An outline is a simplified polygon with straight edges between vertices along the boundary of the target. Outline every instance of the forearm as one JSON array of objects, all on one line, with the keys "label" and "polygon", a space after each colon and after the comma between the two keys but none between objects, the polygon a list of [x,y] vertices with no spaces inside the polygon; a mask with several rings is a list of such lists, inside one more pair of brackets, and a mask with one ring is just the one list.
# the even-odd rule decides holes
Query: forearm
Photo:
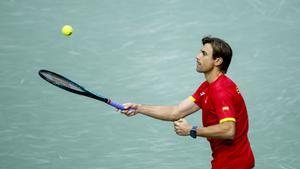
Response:
[{"label": "forearm", "polygon": [[157,119],[167,121],[174,121],[178,120],[178,119],[175,114],[177,106],[157,106],[145,105],[140,104],[137,108],[137,112],[144,115]]},{"label": "forearm", "polygon": [[197,129],[197,136],[209,138],[226,139],[232,139],[234,138],[235,130],[235,123],[233,122],[229,122],[227,123],[219,124],[206,127],[200,128]]},{"label": "forearm", "polygon": [[175,106],[155,106],[139,104],[131,103],[126,103],[124,104],[125,108],[126,109],[121,111],[121,112],[128,116],[132,116],[138,113],[141,114],[157,119],[167,121],[176,121],[187,116],[196,111],[200,108],[192,101],[188,98],[185,99],[177,105]]}]

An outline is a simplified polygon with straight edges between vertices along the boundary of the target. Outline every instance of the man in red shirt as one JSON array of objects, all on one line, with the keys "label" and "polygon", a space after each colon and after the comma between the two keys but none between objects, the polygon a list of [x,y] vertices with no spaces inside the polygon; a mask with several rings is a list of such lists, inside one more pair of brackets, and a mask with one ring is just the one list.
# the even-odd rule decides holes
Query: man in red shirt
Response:
[{"label": "man in red shirt", "polygon": [[[254,158],[248,138],[248,116],[246,106],[242,96],[240,93],[236,84],[225,75],[230,64],[232,55],[231,47],[227,43],[221,39],[212,37],[205,37],[201,40],[203,45],[199,53],[196,57],[196,71],[204,74],[206,81],[202,83],[192,96],[190,96],[175,106],[154,106],[131,103],[124,104],[127,109],[121,112],[128,116],[132,116],[138,113],[146,115],[157,119],[169,121],[174,121],[175,132],[181,136],[186,136],[190,135],[192,138],[201,137],[206,137],[210,144],[212,151],[212,169],[249,169],[254,168]],[[192,126],[183,118],[199,110],[202,109],[202,119],[203,127]]]}]

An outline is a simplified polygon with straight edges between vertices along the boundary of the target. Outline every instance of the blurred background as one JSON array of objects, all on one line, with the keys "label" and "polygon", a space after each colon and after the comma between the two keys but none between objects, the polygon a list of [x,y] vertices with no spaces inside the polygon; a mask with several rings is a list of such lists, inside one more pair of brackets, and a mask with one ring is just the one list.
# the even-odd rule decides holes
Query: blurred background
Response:
[{"label": "blurred background", "polygon": [[[174,132],[172,123],[155,120],[141,115],[129,118],[120,114],[110,107],[98,101],[66,92],[48,84],[38,76],[38,70],[47,69],[60,73],[91,89],[120,102],[134,102],[157,105],[175,105],[193,93],[205,79],[195,71],[195,56],[200,50],[202,37],[210,35],[222,38],[232,46],[234,54],[228,74],[239,86],[247,104],[250,121],[249,136],[256,159],[256,169],[293,169],[300,168],[300,122],[299,106],[300,102],[299,63],[300,51],[298,45],[300,38],[300,0],[245,0],[218,1],[198,0],[185,1],[175,0],[154,0],[148,1],[130,0],[126,1],[116,0],[76,0],[54,0],[50,1],[40,0],[1,0],[0,6],[0,169],[49,169],[61,168],[66,169],[153,169],[210,168],[211,151],[206,140],[202,138],[194,140],[189,137],[179,137]],[[186,119],[194,125],[201,125],[201,110]],[[61,27],[67,24],[73,27],[73,35],[69,37],[62,36]]]}]

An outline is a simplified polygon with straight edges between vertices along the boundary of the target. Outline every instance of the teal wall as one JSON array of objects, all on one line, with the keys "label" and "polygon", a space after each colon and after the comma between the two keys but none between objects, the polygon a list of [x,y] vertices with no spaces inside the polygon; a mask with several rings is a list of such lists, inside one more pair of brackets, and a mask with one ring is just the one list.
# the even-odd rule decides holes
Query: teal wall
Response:
[{"label": "teal wall", "polygon": [[[121,102],[134,102],[152,104],[176,104],[194,92],[200,83],[204,81],[204,76],[195,72],[195,57],[201,46],[201,38],[207,34],[225,39],[233,47],[234,55],[228,74],[239,86],[247,104],[250,121],[249,136],[256,159],[256,169],[292,169],[300,168],[300,143],[299,139],[300,119],[299,109],[300,101],[300,52],[299,48],[300,32],[300,0],[276,0],[216,1],[200,0],[196,1],[162,0],[141,1],[137,0],[120,1],[114,0],[91,0],[87,1],[61,0],[40,1],[1,0],[0,5],[0,169],[7,169],[56,169],[60,168],[67,169],[153,169],[210,168],[211,153],[207,140],[199,138],[195,141],[187,137],[179,137],[174,132],[172,123],[159,121],[140,115],[129,118],[121,115],[112,108],[94,100],[64,92],[48,84],[39,78],[37,73],[39,69],[48,69],[62,74],[81,83],[85,86]],[[73,26],[74,32],[71,37],[64,37],[59,30],[65,23]],[[200,125],[202,112],[198,112],[187,118],[190,123]]]}]

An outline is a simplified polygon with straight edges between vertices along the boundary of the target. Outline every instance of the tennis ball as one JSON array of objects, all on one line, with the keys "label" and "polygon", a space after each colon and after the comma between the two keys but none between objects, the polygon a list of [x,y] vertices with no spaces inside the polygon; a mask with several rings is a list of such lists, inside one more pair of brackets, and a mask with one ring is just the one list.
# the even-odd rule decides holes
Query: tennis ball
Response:
[{"label": "tennis ball", "polygon": [[73,32],[73,28],[69,25],[65,25],[64,27],[63,25],[61,32],[62,30],[62,33],[66,36],[70,36]]}]

